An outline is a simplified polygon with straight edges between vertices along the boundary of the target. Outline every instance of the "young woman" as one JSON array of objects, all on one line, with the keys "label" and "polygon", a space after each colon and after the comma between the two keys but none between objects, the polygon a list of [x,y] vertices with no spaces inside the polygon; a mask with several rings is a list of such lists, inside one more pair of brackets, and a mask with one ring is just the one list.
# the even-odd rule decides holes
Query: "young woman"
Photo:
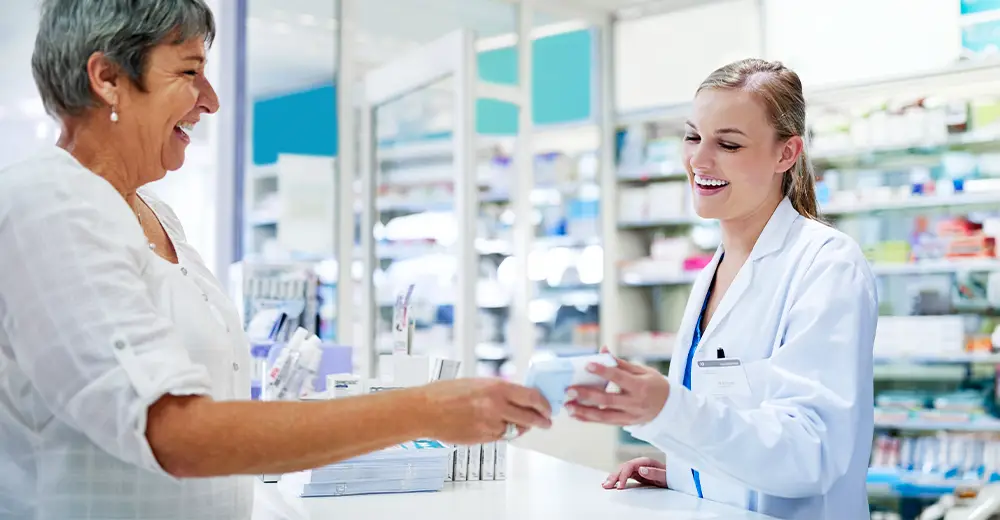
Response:
[{"label": "young woman", "polygon": [[779,63],[748,58],[716,70],[699,87],[685,135],[685,164],[698,215],[720,220],[723,240],[712,261],[693,285],[666,379],[652,369],[620,361],[617,368],[592,367],[622,389],[618,394],[583,388],[570,389],[570,412],[580,420],[620,425],[667,453],[665,466],[642,458],[625,464],[605,481],[605,488],[623,488],[630,478],[757,511],[782,519],[831,520],[868,517],[866,481],[873,427],[873,381],[872,354],[878,307],[875,280],[857,243],[819,220],[812,169],[805,153],[806,111],[800,78]]}]

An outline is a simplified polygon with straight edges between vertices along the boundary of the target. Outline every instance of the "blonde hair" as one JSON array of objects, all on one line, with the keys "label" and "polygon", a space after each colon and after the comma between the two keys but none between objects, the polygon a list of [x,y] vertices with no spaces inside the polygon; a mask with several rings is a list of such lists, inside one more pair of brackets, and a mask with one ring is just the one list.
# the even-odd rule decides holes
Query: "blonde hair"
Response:
[{"label": "blonde hair", "polygon": [[[700,85],[697,92],[707,89],[733,89],[746,91],[755,95],[762,103],[779,140],[784,140],[796,136],[805,137],[807,132],[806,125],[806,108],[801,81],[797,74],[779,62],[750,58],[731,63],[712,72]],[[807,156],[804,145],[802,152],[792,167],[783,174],[782,193],[789,198],[794,208],[803,216],[815,220],[820,220],[813,167]]]}]

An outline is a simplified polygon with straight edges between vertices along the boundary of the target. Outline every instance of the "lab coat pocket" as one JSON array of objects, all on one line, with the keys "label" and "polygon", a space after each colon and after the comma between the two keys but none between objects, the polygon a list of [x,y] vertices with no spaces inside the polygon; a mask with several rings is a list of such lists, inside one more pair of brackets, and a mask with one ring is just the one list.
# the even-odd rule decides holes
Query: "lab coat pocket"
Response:
[{"label": "lab coat pocket", "polygon": [[706,499],[730,505],[742,509],[747,509],[749,504],[749,488],[730,478],[716,476],[702,471],[700,475],[703,497]]},{"label": "lab coat pocket", "polygon": [[741,410],[752,409],[760,407],[764,400],[767,392],[767,373],[769,365],[769,359],[762,359],[743,363],[743,371],[749,387],[749,392],[738,395],[729,395],[717,397],[721,400]]},{"label": "lab coat pocket", "polygon": [[667,485],[669,489],[685,493],[690,495],[697,496],[697,491],[694,483],[692,471],[689,463],[677,456],[671,453],[666,453],[666,467]]}]

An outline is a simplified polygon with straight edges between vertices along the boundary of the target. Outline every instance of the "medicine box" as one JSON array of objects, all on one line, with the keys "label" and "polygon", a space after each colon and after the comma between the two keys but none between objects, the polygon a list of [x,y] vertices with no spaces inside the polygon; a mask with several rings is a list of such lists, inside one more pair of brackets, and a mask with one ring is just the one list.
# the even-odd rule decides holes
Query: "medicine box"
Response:
[{"label": "medicine box", "polygon": [[469,447],[468,476],[468,480],[473,481],[482,480],[482,444],[477,444]]},{"label": "medicine box", "polygon": [[454,476],[455,481],[464,481],[468,480],[469,458],[469,446],[457,446],[455,452],[455,465]]},{"label": "medicine box", "polygon": [[490,443],[482,444],[482,461],[481,480],[495,480],[496,450],[497,442]]}]

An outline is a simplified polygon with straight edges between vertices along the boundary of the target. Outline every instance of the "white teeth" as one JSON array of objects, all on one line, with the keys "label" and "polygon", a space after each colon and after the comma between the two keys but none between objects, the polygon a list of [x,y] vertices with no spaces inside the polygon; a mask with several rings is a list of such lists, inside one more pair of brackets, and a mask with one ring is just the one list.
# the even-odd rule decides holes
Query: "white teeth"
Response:
[{"label": "white teeth", "polygon": [[725,186],[729,184],[729,182],[715,179],[706,178],[699,175],[694,176],[695,183],[702,186],[711,187],[720,187]]},{"label": "white teeth", "polygon": [[185,122],[182,122],[175,126],[183,132],[187,133],[192,131],[194,127],[194,124]]}]

